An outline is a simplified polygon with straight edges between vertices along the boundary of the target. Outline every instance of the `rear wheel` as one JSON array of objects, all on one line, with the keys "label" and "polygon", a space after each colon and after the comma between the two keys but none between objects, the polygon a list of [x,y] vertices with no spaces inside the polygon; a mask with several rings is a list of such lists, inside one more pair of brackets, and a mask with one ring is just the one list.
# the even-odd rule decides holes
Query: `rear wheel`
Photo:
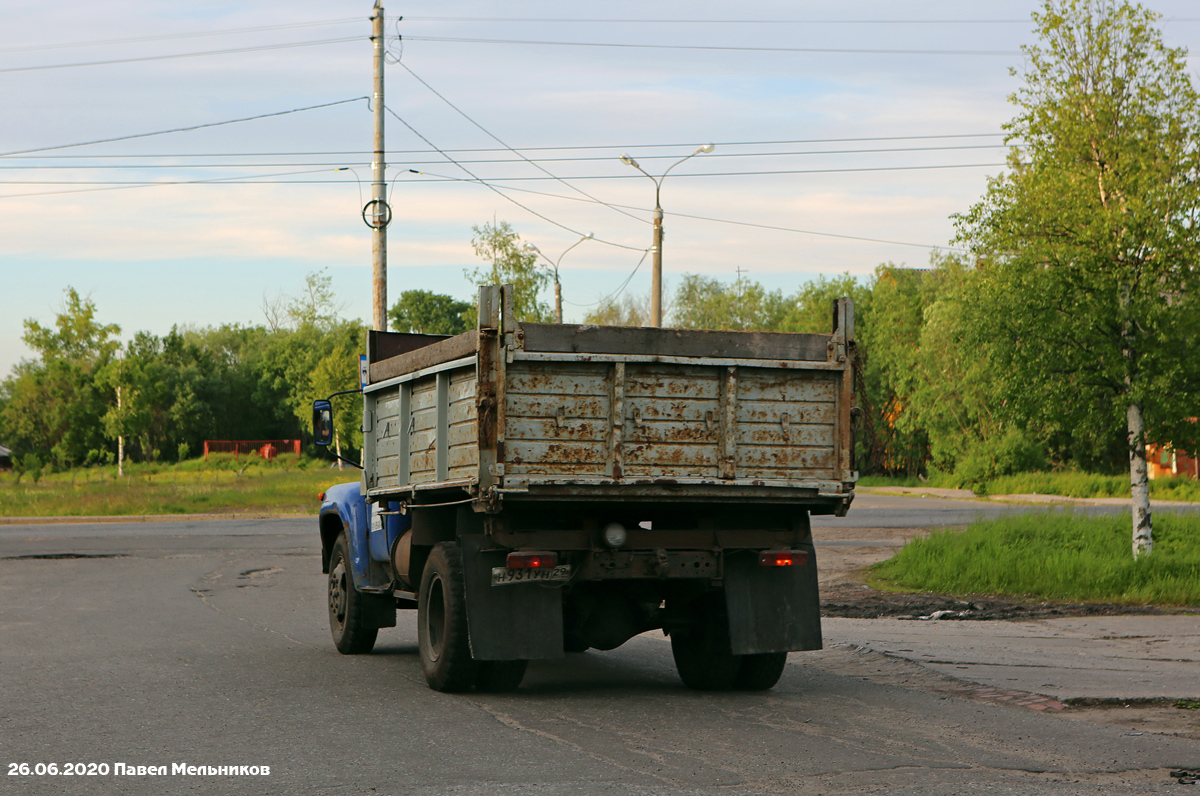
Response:
[{"label": "rear wheel", "polygon": [[336,647],[342,654],[363,654],[372,651],[379,630],[366,627],[364,597],[354,586],[345,533],[338,536],[330,556],[328,586],[328,609],[331,632]]},{"label": "rear wheel", "polygon": [[458,544],[443,541],[432,548],[425,566],[418,597],[418,637],[419,655],[424,676],[431,688],[444,692],[460,692],[470,689],[475,682],[478,665],[471,657],[468,635],[462,558]]},{"label": "rear wheel", "polygon": [[732,653],[723,595],[707,596],[694,605],[694,622],[690,625],[673,630],[670,635],[673,656],[679,676],[687,687],[700,690],[727,690],[733,687],[738,679],[744,657]]},{"label": "rear wheel", "polygon": [[751,691],[762,691],[767,690],[775,686],[782,675],[786,664],[787,652],[775,652],[773,653],[750,654],[741,656],[742,660],[734,685],[737,689]]}]

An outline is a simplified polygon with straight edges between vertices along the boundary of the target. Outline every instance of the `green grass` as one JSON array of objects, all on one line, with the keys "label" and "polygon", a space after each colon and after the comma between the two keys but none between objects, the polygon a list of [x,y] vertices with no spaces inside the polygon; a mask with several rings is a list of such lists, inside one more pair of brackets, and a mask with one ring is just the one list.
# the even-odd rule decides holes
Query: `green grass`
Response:
[{"label": "green grass", "polygon": [[[1022,473],[990,479],[983,488],[976,488],[977,494],[996,495],[1029,494],[1051,495],[1080,498],[1128,498],[1130,494],[1130,480],[1128,475],[1105,475],[1068,471]],[[1150,482],[1152,499],[1196,502],[1200,502],[1200,481],[1184,477],[1154,479]],[[927,481],[905,477],[865,476],[858,481],[859,485],[869,487],[959,488],[963,486],[951,476],[934,472]]]},{"label": "green grass", "polygon": [[1129,517],[1091,517],[1064,512],[1021,515],[976,523],[961,532],[943,531],[907,543],[893,559],[872,566],[873,585],[889,589],[962,595],[987,594],[1058,600],[1187,605],[1200,605],[1200,516],[1160,514],[1154,518],[1155,552],[1136,561],[1131,557],[1131,531]]},{"label": "green grass", "polygon": [[914,476],[891,476],[871,475],[861,476],[857,483],[861,486],[874,487],[939,488],[957,488],[957,484],[951,479],[939,473],[933,472],[928,479],[923,480]]},{"label": "green grass", "polygon": [[329,461],[285,458],[269,462],[242,457],[240,463],[231,456],[210,456],[210,461],[191,460],[176,464],[127,464],[125,477],[118,477],[116,466],[82,468],[46,475],[35,483],[27,474],[19,480],[14,473],[0,474],[0,516],[12,517],[136,515],[247,512],[293,513],[305,514],[316,512],[318,493],[337,483],[358,480],[359,470],[349,467],[341,471],[329,467]]}]

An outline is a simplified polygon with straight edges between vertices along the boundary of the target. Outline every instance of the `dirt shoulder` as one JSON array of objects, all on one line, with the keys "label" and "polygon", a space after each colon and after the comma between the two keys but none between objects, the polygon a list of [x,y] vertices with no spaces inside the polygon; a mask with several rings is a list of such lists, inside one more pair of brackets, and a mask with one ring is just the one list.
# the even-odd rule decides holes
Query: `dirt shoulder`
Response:
[{"label": "dirt shoulder", "polygon": [[1200,614],[1200,607],[1166,607],[1132,604],[1040,601],[990,595],[953,596],[931,593],[882,592],[867,585],[867,568],[873,564],[890,558],[909,540],[927,535],[929,530],[916,528],[847,528],[814,529],[823,615],[850,618],[892,618],[978,620],[1021,620],[1085,616],[1148,615],[1191,613]]},{"label": "dirt shoulder", "polygon": [[[824,528],[814,529],[823,616],[856,619],[966,620],[1021,621],[1083,617],[1133,615],[1200,614],[1200,607],[1163,607],[1143,605],[1039,601],[984,595],[963,597],[926,593],[884,592],[866,585],[867,566],[891,557],[907,540],[928,534],[928,530],[911,528]],[[1200,710],[1178,708],[1176,700],[1101,700],[1060,702],[1042,695],[983,687],[967,678],[950,677],[908,658],[866,648],[842,649],[835,645],[824,652],[817,665],[887,683],[986,702],[998,703],[1122,729],[1129,735],[1153,733],[1200,740]]]}]

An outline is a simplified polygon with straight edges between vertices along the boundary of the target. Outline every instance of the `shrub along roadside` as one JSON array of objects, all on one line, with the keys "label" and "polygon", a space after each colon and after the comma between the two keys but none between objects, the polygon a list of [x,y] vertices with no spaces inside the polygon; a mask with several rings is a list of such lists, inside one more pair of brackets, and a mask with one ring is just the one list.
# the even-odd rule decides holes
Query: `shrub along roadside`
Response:
[{"label": "shrub along roadside", "polygon": [[961,532],[943,531],[907,543],[893,559],[872,566],[873,586],[891,590],[926,591],[957,595],[1000,595],[1056,600],[1144,603],[1200,606],[1200,516],[1158,513],[1155,517],[1156,541],[1154,554],[1134,560],[1128,554],[1128,517],[1093,517],[1067,512],[1016,515],[973,524]]}]

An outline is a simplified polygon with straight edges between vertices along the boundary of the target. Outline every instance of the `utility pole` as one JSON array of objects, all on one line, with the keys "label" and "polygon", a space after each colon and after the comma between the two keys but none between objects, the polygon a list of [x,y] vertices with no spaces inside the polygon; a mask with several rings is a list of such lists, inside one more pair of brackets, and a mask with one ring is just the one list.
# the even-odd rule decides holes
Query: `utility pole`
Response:
[{"label": "utility pole", "polygon": [[712,143],[697,148],[693,153],[675,162],[657,179],[641,168],[637,161],[623,154],[620,158],[624,163],[636,169],[655,183],[655,198],[653,244],[651,308],[650,327],[662,327],[662,256],[663,234],[663,212],[660,201],[661,185],[670,171],[680,164],[697,155],[711,153],[715,148]]},{"label": "utility pole", "polygon": [[368,207],[372,209],[369,214],[364,210],[364,219],[373,230],[372,243],[373,267],[372,298],[372,328],[379,331],[387,331],[387,310],[386,265],[387,245],[386,228],[391,219],[391,210],[387,203],[386,189],[384,127],[384,10],[381,4],[382,0],[376,0],[372,18],[372,38],[374,53],[374,87],[373,91],[374,151],[372,163],[372,200]]},{"label": "utility pole", "polygon": [[555,291],[555,307],[554,322],[559,324],[563,323],[561,284],[559,274],[559,267],[564,256],[571,250],[585,241],[594,239],[594,233],[588,233],[569,247],[559,256],[558,260],[551,260],[535,245],[531,245],[531,249],[553,266],[553,276]]},{"label": "utility pole", "polygon": [[659,201],[660,183],[656,182],[656,205],[653,218],[652,284],[650,327],[662,327],[662,258],[663,236],[663,212]]}]

